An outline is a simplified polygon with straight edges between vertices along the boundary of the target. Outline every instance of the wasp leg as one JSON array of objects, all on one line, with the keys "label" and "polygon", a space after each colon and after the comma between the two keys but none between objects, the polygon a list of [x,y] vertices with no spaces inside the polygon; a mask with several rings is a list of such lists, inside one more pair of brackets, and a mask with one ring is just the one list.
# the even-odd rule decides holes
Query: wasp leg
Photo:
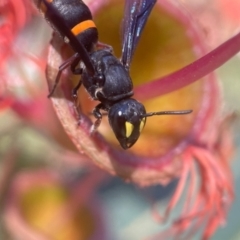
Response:
[{"label": "wasp leg", "polygon": [[79,58],[75,58],[72,63],[71,66],[71,70],[73,74],[77,75],[81,75],[83,70],[83,69],[78,67],[77,69],[77,66],[79,63],[81,59],[80,60],[80,56]]},{"label": "wasp leg", "polygon": [[82,82],[83,81],[79,80],[78,84],[74,87],[72,91],[72,95],[74,103],[75,114],[76,114],[78,121],[78,125],[82,124],[81,123],[81,114],[80,116],[81,110],[81,106],[79,102],[78,101],[78,97],[77,93],[82,84]]},{"label": "wasp leg", "polygon": [[65,61],[59,66],[59,70],[56,78],[55,81],[54,85],[51,91],[49,92],[48,97],[48,98],[52,97],[53,94],[60,80],[61,75],[63,70],[70,66],[71,66],[71,70],[72,70],[74,74],[78,74],[79,70],[77,69],[75,69],[77,65],[80,60],[80,57],[78,53],[75,53],[74,55]]},{"label": "wasp leg", "polygon": [[81,79],[80,79],[77,85],[73,88],[72,92],[72,96],[75,100],[77,97],[77,93],[82,84],[82,83]]},{"label": "wasp leg", "polygon": [[101,108],[103,110],[105,110],[105,108],[103,104],[101,103],[99,104],[94,108],[92,114],[93,112],[93,114],[96,119],[96,120],[93,124],[90,130],[90,134],[93,134],[97,129],[100,126],[102,118],[102,113],[100,112]]}]

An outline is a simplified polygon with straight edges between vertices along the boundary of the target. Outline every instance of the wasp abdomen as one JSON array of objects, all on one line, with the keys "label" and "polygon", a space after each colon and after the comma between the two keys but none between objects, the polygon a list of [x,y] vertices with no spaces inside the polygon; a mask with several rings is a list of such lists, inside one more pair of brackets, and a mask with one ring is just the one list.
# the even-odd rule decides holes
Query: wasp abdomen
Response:
[{"label": "wasp abdomen", "polygon": [[[44,16],[53,28],[56,31],[64,38],[66,37],[66,33],[70,31],[74,34],[79,41],[83,44],[87,51],[92,51],[94,47],[98,40],[98,32],[95,24],[92,19],[92,15],[88,7],[80,0],[40,0],[38,4],[39,8],[42,12]],[[77,46],[70,42],[69,43],[74,50],[77,51]]]}]

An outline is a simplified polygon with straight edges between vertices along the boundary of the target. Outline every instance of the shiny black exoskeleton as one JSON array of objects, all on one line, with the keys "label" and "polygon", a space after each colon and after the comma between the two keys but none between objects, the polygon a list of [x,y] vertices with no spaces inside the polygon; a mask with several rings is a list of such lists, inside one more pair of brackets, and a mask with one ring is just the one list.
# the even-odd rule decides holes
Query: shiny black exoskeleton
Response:
[{"label": "shiny black exoskeleton", "polygon": [[79,41],[88,52],[93,50],[94,46],[98,40],[98,32],[96,27],[92,19],[92,15],[88,7],[80,0],[38,0],[38,6],[47,21],[56,32],[57,32],[68,42],[67,38],[69,37],[68,32],[76,27],[73,31],[76,41],[71,40],[69,43],[75,52],[79,52]]},{"label": "shiny black exoskeleton", "polygon": [[[38,7],[52,27],[56,31],[61,35],[65,42],[69,44],[75,52],[73,56],[61,65],[53,88],[48,95],[52,96],[60,78],[61,73],[66,67],[70,66],[73,74],[81,74],[81,79],[78,84],[73,90],[73,96],[77,98],[77,92],[81,85],[84,86],[93,99],[101,102],[93,109],[93,114],[96,119],[91,131],[95,131],[101,122],[102,116],[101,111],[107,111],[109,122],[117,139],[122,147],[126,149],[132,146],[137,140],[146,122],[146,118],[154,115],[173,114],[186,114],[191,112],[191,110],[181,111],[172,111],[154,112],[146,113],[145,107],[139,102],[132,98],[133,94],[133,87],[131,78],[129,74],[129,68],[132,57],[146,22],[157,0],[125,0],[124,16],[122,30],[122,58],[119,60],[112,54],[111,47],[98,43],[98,34],[96,26],[92,20],[92,16],[88,7],[80,0],[36,0]],[[83,63],[84,67],[78,67],[80,61]],[[99,44],[102,49],[96,49]]]},{"label": "shiny black exoskeleton", "polygon": [[89,93],[94,100],[99,100],[102,104],[107,105],[125,98],[129,97],[133,95],[133,87],[131,79],[127,70],[123,66],[121,62],[109,52],[105,50],[98,50],[89,55],[95,68],[98,76],[104,76],[96,81],[94,76],[92,77],[87,71],[83,71],[82,76],[82,83]]},{"label": "shiny black exoskeleton", "polygon": [[131,79],[127,70],[123,66],[121,62],[109,52],[104,50],[94,51],[90,56],[93,64],[97,70],[96,71],[99,76],[105,76],[102,78],[97,78],[97,81],[94,76],[89,75],[87,71],[83,71],[82,76],[82,83],[93,99],[102,102],[97,105],[93,111],[94,116],[98,119],[93,128],[97,128],[101,121],[102,117],[101,110],[107,111],[108,113],[109,122],[119,142],[124,149],[128,148],[136,142],[140,133],[140,124],[142,129],[145,123],[145,118],[142,114],[146,113],[143,105],[135,100],[130,98],[133,94],[133,87]]}]

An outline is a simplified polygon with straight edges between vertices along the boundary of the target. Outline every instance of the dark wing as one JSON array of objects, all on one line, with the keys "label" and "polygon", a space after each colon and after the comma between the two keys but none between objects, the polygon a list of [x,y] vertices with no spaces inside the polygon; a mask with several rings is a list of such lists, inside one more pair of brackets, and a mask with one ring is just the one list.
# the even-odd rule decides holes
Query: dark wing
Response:
[{"label": "dark wing", "polygon": [[128,69],[134,52],[135,50],[146,22],[157,0],[126,0],[125,2],[124,15],[122,26],[122,54],[121,61],[124,66]]}]

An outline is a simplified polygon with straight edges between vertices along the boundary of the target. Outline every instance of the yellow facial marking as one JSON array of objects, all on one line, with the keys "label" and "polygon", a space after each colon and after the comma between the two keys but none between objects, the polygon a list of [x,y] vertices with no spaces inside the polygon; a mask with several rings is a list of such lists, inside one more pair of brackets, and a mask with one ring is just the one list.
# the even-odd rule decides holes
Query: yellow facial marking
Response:
[{"label": "yellow facial marking", "polygon": [[140,133],[143,129],[145,125],[146,119],[147,118],[143,118],[140,123],[139,131]]},{"label": "yellow facial marking", "polygon": [[89,28],[96,28],[96,27],[95,23],[91,20],[87,20],[82,22],[81,22],[75,26],[71,29],[72,33],[76,36]]},{"label": "yellow facial marking", "polygon": [[127,139],[132,133],[134,128],[133,124],[131,124],[131,123],[126,121],[125,123],[126,135]]}]

